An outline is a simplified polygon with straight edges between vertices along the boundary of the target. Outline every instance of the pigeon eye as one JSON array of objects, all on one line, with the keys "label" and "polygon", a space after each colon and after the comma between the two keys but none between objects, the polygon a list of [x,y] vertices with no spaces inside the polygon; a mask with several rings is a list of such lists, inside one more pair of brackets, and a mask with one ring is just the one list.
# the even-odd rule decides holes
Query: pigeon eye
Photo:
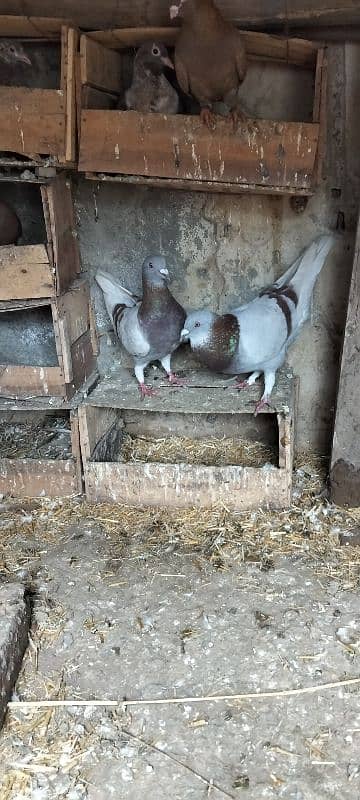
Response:
[{"label": "pigeon eye", "polygon": [[196,322],[194,326],[196,328],[200,327],[200,322]]},{"label": "pigeon eye", "polygon": [[153,265],[150,261],[149,264],[149,268],[151,268],[152,270],[153,266]]},{"label": "pigeon eye", "polygon": [[158,56],[160,55],[160,51],[158,47],[154,46],[152,49],[152,53],[154,56]]}]

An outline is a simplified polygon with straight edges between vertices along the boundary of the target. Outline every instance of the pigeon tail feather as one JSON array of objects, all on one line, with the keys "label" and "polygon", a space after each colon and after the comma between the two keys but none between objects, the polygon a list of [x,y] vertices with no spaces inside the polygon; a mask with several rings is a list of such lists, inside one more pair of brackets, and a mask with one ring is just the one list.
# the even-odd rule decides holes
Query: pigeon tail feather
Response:
[{"label": "pigeon tail feather", "polygon": [[136,305],[136,301],[133,295],[126,289],[111,275],[105,271],[99,270],[96,274],[95,279],[102,290],[104,295],[105,304],[110,318],[113,322],[113,313],[116,306],[122,305],[120,306],[132,307]]}]

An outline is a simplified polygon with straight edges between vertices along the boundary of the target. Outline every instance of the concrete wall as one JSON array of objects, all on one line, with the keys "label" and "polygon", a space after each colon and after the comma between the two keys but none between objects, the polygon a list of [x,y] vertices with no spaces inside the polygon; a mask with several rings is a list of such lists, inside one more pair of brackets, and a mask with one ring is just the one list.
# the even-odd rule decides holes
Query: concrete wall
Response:
[{"label": "concrete wall", "polygon": [[[297,435],[299,448],[314,447],[321,450],[329,449],[338,374],[339,356],[351,270],[355,229],[360,191],[360,163],[358,151],[360,92],[360,45],[337,45],[329,47],[329,92],[327,134],[327,157],[321,187],[301,215],[294,211],[288,198],[243,195],[235,196],[164,191],[145,188],[96,183],[79,179],[76,190],[76,205],[83,265],[92,279],[98,266],[109,270],[131,289],[140,289],[140,268],[144,256],[151,251],[162,251],[168,258],[174,295],[187,307],[205,305],[222,311],[251,298],[256,291],[279,276],[309,242],[322,232],[345,226],[318,282],[314,297],[312,321],[289,353],[289,361],[300,378],[299,414]],[[93,285],[97,316],[101,337],[100,367],[103,373],[116,371],[120,362],[125,364],[121,350],[106,333],[109,324],[99,290]],[[248,105],[259,112],[262,103],[265,112],[277,94],[279,82],[268,70],[267,80],[256,81],[253,77],[249,85]],[[299,71],[291,78],[297,103],[309,111],[308,95],[301,87],[308,84]],[[279,112],[278,104],[274,111],[274,119]]]}]

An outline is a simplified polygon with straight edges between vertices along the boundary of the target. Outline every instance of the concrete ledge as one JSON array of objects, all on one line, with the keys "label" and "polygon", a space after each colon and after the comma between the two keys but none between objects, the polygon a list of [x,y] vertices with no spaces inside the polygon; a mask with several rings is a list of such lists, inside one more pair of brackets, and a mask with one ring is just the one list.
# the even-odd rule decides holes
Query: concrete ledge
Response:
[{"label": "concrete ledge", "polygon": [[25,589],[23,584],[4,584],[0,589],[0,728],[3,723],[7,705],[19,673],[23,657],[27,644],[30,621],[30,614],[29,605],[25,596]]}]

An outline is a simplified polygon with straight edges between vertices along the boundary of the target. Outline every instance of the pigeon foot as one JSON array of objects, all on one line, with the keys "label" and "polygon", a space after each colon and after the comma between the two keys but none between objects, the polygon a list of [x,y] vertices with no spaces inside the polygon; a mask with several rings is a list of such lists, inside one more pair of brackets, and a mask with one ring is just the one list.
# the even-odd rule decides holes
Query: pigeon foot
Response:
[{"label": "pigeon foot", "polygon": [[254,413],[255,418],[257,416],[259,412],[267,406],[270,406],[270,402],[269,398],[265,396],[266,397],[261,398],[256,405]]},{"label": "pigeon foot", "polygon": [[202,122],[207,126],[209,130],[214,130],[216,126],[216,115],[208,108],[202,108],[200,112],[200,117]]},{"label": "pigeon foot", "polygon": [[152,397],[157,395],[157,391],[144,383],[140,383],[139,386],[141,397],[143,399],[146,397]]},{"label": "pigeon foot", "polygon": [[249,387],[250,384],[249,384],[247,380],[238,380],[237,382],[232,388],[239,390]]},{"label": "pigeon foot", "polygon": [[167,377],[168,377],[169,383],[175,386],[182,387],[187,385],[188,381],[185,379],[180,378],[174,373],[170,372]]}]

